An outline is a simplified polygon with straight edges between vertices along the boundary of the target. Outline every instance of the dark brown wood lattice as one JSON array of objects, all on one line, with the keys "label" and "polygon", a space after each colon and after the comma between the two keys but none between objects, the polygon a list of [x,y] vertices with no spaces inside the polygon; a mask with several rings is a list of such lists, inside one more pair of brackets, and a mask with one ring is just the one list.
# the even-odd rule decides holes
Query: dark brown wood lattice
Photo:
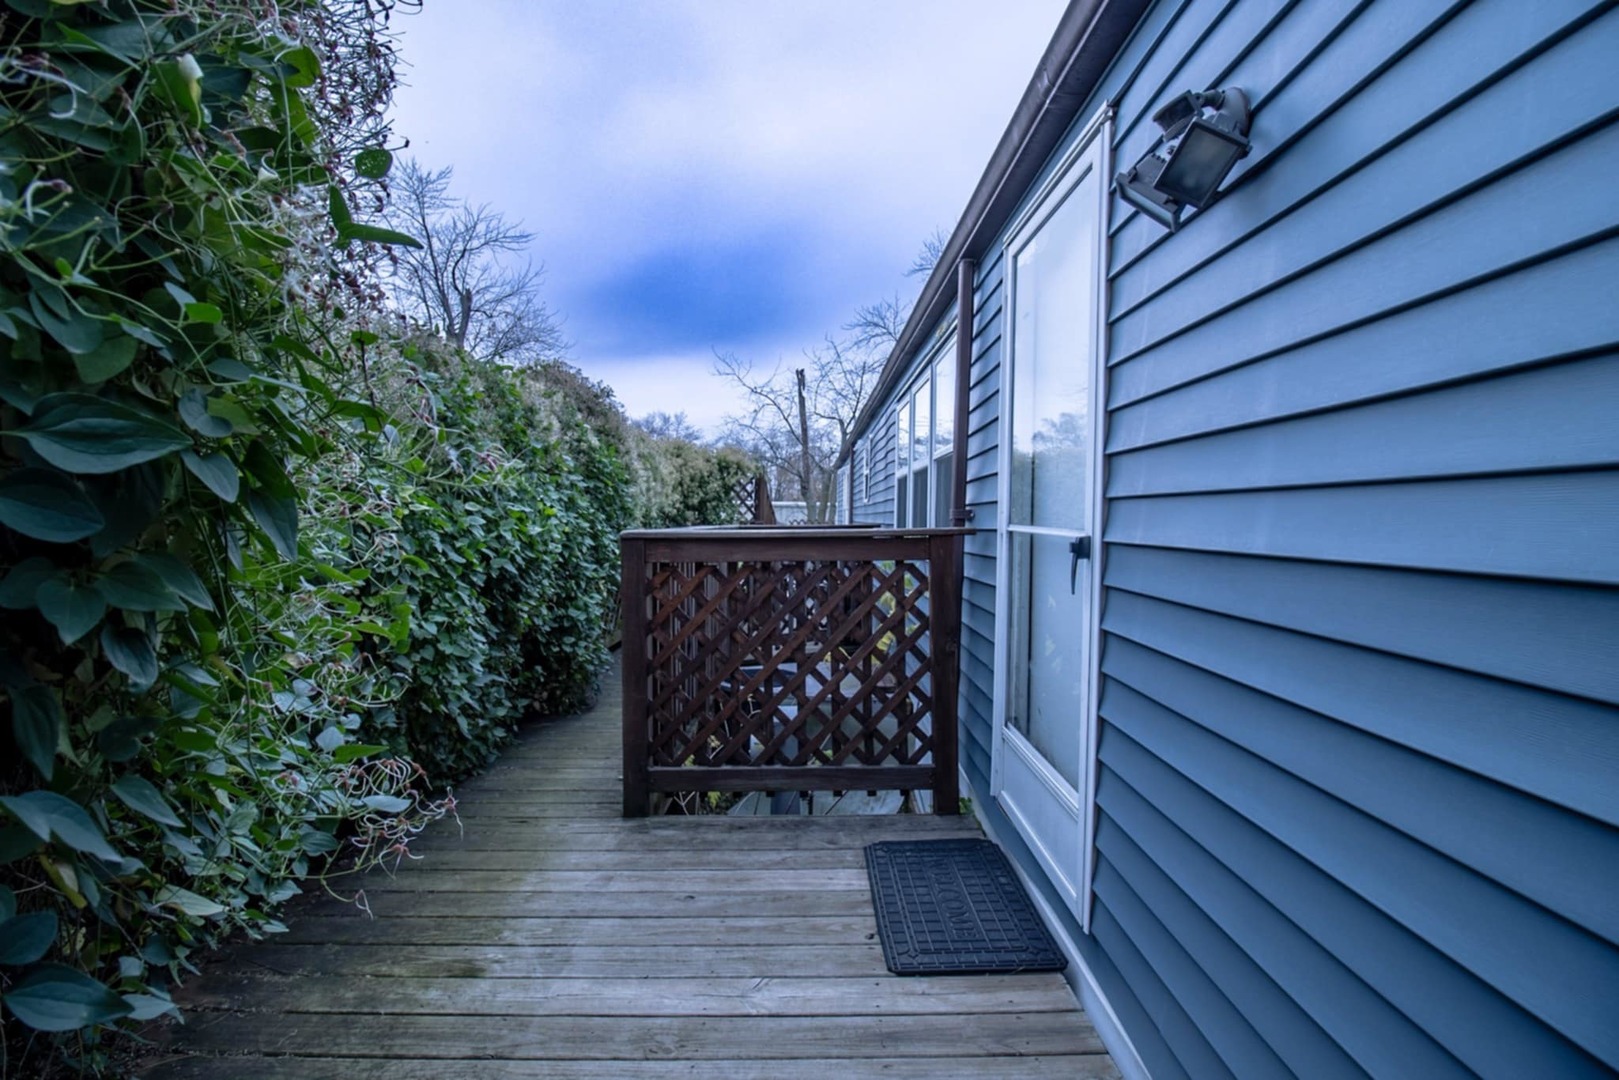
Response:
[{"label": "dark brown wood lattice", "polygon": [[960,530],[901,532],[861,529],[753,529],[626,533],[623,539],[625,678],[625,814],[645,814],[651,791],[933,789],[938,813],[956,812],[956,714]]},{"label": "dark brown wood lattice", "polygon": [[732,490],[738,521],[744,524],[765,525],[775,525],[776,520],[768,482],[763,473],[736,482]]}]

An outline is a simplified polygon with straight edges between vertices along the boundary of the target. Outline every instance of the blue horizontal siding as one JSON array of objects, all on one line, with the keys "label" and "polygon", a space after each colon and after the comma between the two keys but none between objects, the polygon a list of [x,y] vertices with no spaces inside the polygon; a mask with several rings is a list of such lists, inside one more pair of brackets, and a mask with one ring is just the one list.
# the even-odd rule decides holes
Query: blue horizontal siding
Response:
[{"label": "blue horizontal siding", "polygon": [[1102,742],[1103,774],[1099,792],[1104,834],[1112,820],[1227,933],[1370,1075],[1389,1077],[1502,1076],[1591,1077],[1609,1075],[1595,1060],[1541,1023],[1526,1020],[1513,1003],[1351,890],[1133,740],[1122,727],[1108,726]]},{"label": "blue horizontal siding", "polygon": [[[1444,0],[1418,0],[1351,19],[1322,55],[1300,69],[1288,67],[1284,55],[1302,63],[1310,56],[1295,49],[1274,56],[1270,70],[1237,69],[1230,79],[1256,98],[1255,152],[1235,170],[1229,194],[1202,216],[1202,225],[1169,243],[1163,230],[1141,221],[1145,244],[1164,247],[1150,259],[1120,258],[1114,281],[1114,316],[1127,314],[1163,290],[1295,213],[1328,227],[1322,236],[1298,229],[1317,248],[1360,241],[1427,190],[1433,199],[1475,184],[1492,171],[1591,120],[1612,104],[1612,93],[1582,103],[1568,99],[1563,83],[1599,87],[1607,76],[1600,70],[1583,71],[1560,80],[1542,55],[1528,81],[1512,74],[1527,58],[1558,43],[1587,17],[1591,5],[1583,0],[1560,0],[1531,6],[1508,0],[1483,0],[1460,7]],[[1405,155],[1421,153],[1438,139],[1457,151],[1456,157],[1422,161],[1385,206],[1367,199],[1376,184],[1352,176],[1363,166],[1385,173]],[[1502,99],[1504,80],[1563,112],[1507,131],[1498,121],[1522,104]],[[1489,124],[1488,138],[1457,141],[1458,126]],[[1371,63],[1386,57],[1394,60],[1367,83]],[[1334,219],[1327,208],[1364,209],[1364,213]],[[1413,47],[1411,35],[1444,28]],[[1281,253],[1298,264],[1307,247]],[[1572,52],[1591,47],[1583,34],[1572,43]],[[1356,10],[1340,3],[1335,14],[1342,17]],[[1572,124],[1559,117],[1573,113],[1582,118]]]},{"label": "blue horizontal siding", "polygon": [[[1518,372],[1465,386],[1446,386],[1425,393],[1113,455],[1108,490],[1114,497],[1557,470],[1577,469],[1619,461],[1619,424],[1607,421],[1619,415],[1619,355],[1608,353],[1588,359]],[[1359,449],[1350,456],[1342,451],[1351,445]]]},{"label": "blue horizontal siding", "polygon": [[1111,403],[1122,405],[1319,336],[1324,336],[1558,253],[1619,230],[1619,185],[1610,184],[1612,163],[1619,155],[1619,127],[1612,126],[1539,160],[1484,189],[1312,271],[1193,324],[1170,319],[1169,336],[1140,317],[1114,329]]},{"label": "blue horizontal siding", "polygon": [[1111,551],[1107,579],[1111,588],[1304,633],[1552,691],[1619,704],[1619,608],[1609,591],[1512,579],[1426,573],[1121,546]]},{"label": "blue horizontal siding", "polygon": [[[1619,1000],[1619,783],[1619,423],[1619,306],[1612,303],[1619,256],[1619,11],[1579,0],[1280,5],[1249,0],[1235,5],[1158,5],[1143,23],[1155,43],[1111,75],[1120,162],[1138,157],[1155,133],[1145,116],[1180,88],[1240,84],[1255,99],[1254,153],[1237,168],[1222,198],[1172,236],[1134,212],[1116,215],[1111,246],[1102,735],[1096,906],[1097,947],[1126,954],[1115,975],[1147,1004],[1172,994],[1184,1015],[1157,1006],[1137,1046],[1198,1073],[1204,1049],[1175,1028],[1246,1024],[1297,1075],[1602,1075],[1619,1063],[1612,1002]],[[1263,1075],[1269,1067],[1244,1031],[1211,1045],[1228,1070]]]},{"label": "blue horizontal siding", "polygon": [[[1619,338],[1619,307],[1611,303],[1613,268],[1619,260],[1619,239],[1588,246],[1334,336],[1291,348],[1270,357],[1111,411],[1108,449],[1116,451],[1413,392],[1548,361],[1601,351]],[[1581,311],[1581,318],[1568,318],[1569,310]]]},{"label": "blue horizontal siding", "polygon": [[1109,635],[1135,642],[1354,727],[1619,828],[1619,730],[1612,707],[1498,680],[1488,680],[1440,666],[1181,606],[1110,588],[1102,627]]},{"label": "blue horizontal siding", "polygon": [[[1101,860],[1095,886],[1100,899],[1111,910],[1120,906],[1111,895],[1110,875],[1117,874],[1138,899],[1153,911],[1171,937],[1188,951],[1207,981],[1207,972],[1220,972],[1222,991],[1246,1019],[1231,1024],[1239,1028],[1252,1019],[1253,1029],[1292,1074],[1331,1080],[1353,1080],[1367,1075],[1288,992],[1157,865],[1112,817],[1102,814],[1097,843]],[[1107,779],[1110,788],[1117,782],[1110,774]]]},{"label": "blue horizontal siding", "polygon": [[1570,818],[1557,807],[1382,740],[1124,640],[1111,645],[1108,666],[1110,676],[1150,694],[1153,701],[1260,757],[1611,942],[1619,942],[1619,906],[1611,901],[1619,892],[1619,832],[1590,819]]},{"label": "blue horizontal siding", "polygon": [[1071,936],[1153,1077],[1603,1076],[1619,1068],[1619,664],[1619,184],[1619,10],[1591,0],[1161,0],[1149,9],[1075,122],[1076,134],[1105,102],[1115,106],[1114,156],[1133,162],[1157,136],[1150,115],[1178,91],[1237,84],[1255,101],[1254,146],[1217,201],[1172,235],[1115,200],[1110,233],[1101,732],[1092,934],[1082,933],[989,793],[995,681],[996,553],[1006,292],[1003,235],[979,261],[965,453],[977,534],[966,542],[961,710],[963,766],[974,797]]},{"label": "blue horizontal siding", "polygon": [[[1459,1062],[1353,966],[1365,953],[1345,959],[1332,947],[1352,933],[1360,950],[1405,946],[1425,961],[1431,958],[1424,945],[1348,895],[1331,879],[1286,853],[1195,786],[1190,785],[1117,728],[1109,726],[1103,737],[1099,842],[1119,859],[1120,837],[1128,837],[1173,887],[1181,891],[1297,1004],[1308,1019],[1295,1018],[1294,1038],[1309,1039],[1312,1025],[1333,1041],[1340,1053],[1317,1048],[1315,1052],[1330,1064],[1344,1054],[1372,1076],[1469,1077]],[[1418,983],[1425,989],[1467,985],[1442,959],[1421,969],[1432,980]],[[1155,897],[1154,904],[1168,908],[1173,902]],[[1342,937],[1328,932],[1336,925],[1345,928]]]},{"label": "blue horizontal siding", "polygon": [[1619,469],[1587,472],[1149,497],[1113,500],[1104,536],[1108,542],[1606,584],[1619,582]]}]

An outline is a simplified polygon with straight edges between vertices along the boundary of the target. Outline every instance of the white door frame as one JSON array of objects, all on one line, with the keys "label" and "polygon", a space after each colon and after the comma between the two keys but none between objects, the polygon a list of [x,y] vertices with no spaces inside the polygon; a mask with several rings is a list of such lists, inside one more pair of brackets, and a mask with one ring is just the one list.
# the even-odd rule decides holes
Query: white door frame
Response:
[{"label": "white door frame", "polygon": [[[1107,104],[1094,116],[1008,232],[1001,256],[1007,285],[1000,316],[1003,321],[998,459],[996,638],[991,776],[991,792],[999,801],[1003,788],[1005,760],[1009,753],[1017,753],[1061,800],[1076,811],[1080,825],[1080,851],[1050,852],[1023,816],[1003,801],[1009,819],[1043,864],[1049,880],[1065,893],[1064,881],[1074,883],[1068,899],[1086,934],[1090,932],[1093,893],[1100,682],[1100,623],[1102,592],[1105,433],[1107,390],[1107,266],[1113,111]],[[1054,213],[1076,186],[1094,171],[1097,177],[1096,338],[1093,344],[1090,401],[1091,451],[1089,491],[1092,552],[1085,564],[1090,613],[1081,632],[1087,663],[1079,774],[1081,785],[1077,793],[1017,734],[1006,731],[1009,689],[1007,652],[1012,635],[1007,601],[1011,593],[1008,520],[1010,499],[1015,328],[1016,251]]]}]

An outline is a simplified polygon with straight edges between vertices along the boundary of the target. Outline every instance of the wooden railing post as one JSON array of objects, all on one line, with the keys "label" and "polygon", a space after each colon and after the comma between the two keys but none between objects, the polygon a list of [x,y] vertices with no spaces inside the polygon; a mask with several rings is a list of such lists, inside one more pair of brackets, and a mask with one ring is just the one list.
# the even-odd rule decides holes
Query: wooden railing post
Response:
[{"label": "wooden railing post", "polygon": [[930,660],[932,693],[932,736],[934,767],[933,801],[935,815],[959,814],[960,801],[958,767],[958,690],[960,641],[962,553],[965,539],[960,535],[936,535],[930,538],[929,577]]},{"label": "wooden railing post", "polygon": [[621,589],[623,608],[622,688],[623,754],[623,817],[645,817],[649,812],[648,756],[650,749],[647,638],[648,581],[645,540],[621,537]]}]

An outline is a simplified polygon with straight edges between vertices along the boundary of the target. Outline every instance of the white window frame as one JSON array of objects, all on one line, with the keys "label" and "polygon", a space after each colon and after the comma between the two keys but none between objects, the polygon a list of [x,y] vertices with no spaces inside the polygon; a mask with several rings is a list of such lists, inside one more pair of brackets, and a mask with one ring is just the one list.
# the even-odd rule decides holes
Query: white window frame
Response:
[{"label": "white window frame", "polygon": [[[928,528],[949,525],[940,519],[949,512],[949,507],[937,505],[935,472],[942,453],[960,447],[960,433],[954,433],[950,447],[941,447],[937,437],[939,409],[942,405],[951,409],[954,420],[954,401],[942,403],[938,400],[936,373],[940,365],[953,363],[955,336],[951,333],[929,352],[917,374],[896,397],[893,412],[893,430],[895,434],[895,482],[893,521],[897,528]],[[919,390],[925,387],[929,404],[927,444],[921,467],[914,465],[914,429],[916,412],[912,404]],[[927,503],[923,522],[912,521],[909,513],[914,501],[914,486],[919,480],[926,485]],[[902,416],[909,418],[911,430],[901,434],[900,425]],[[900,480],[905,480],[905,498],[900,497]]]}]

